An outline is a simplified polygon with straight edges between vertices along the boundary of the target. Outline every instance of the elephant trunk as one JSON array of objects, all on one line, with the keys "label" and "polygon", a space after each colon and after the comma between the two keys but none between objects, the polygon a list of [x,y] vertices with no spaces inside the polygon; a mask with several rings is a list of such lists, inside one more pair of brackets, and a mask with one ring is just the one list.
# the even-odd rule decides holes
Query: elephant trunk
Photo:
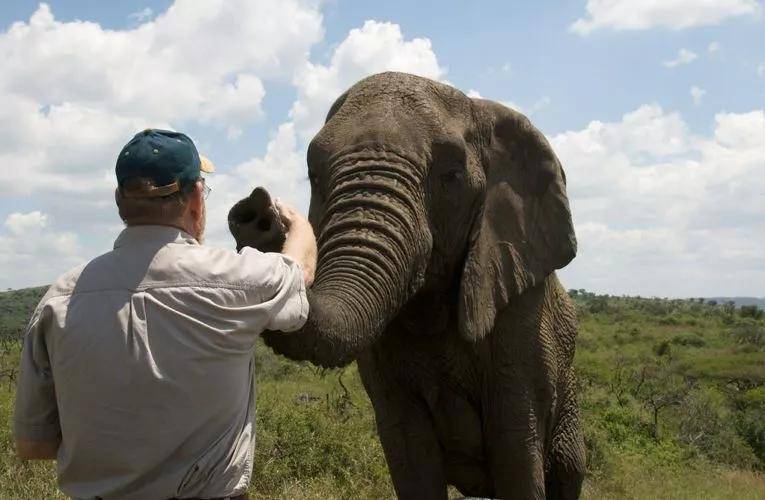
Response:
[{"label": "elephant trunk", "polygon": [[334,187],[327,198],[318,241],[319,251],[316,279],[308,294],[310,313],[306,325],[298,333],[264,332],[264,340],[274,350],[291,358],[308,360],[323,366],[342,366],[352,361],[378,337],[403,304],[422,283],[430,245],[430,234],[423,234],[424,222],[423,203],[418,199],[416,169],[386,160],[351,157],[337,162],[330,170],[333,174],[329,185]]}]

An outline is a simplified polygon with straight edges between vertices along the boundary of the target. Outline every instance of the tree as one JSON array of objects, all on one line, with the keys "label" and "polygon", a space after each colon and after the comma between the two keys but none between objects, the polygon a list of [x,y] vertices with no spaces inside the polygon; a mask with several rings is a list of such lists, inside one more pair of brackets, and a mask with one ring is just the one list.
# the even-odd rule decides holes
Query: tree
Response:
[{"label": "tree", "polygon": [[634,395],[649,410],[651,417],[651,429],[652,437],[658,441],[660,437],[659,428],[659,421],[662,411],[669,407],[679,405],[683,402],[694,385],[692,380],[679,374],[675,368],[673,359],[670,355],[660,358],[656,358],[643,364],[635,378]]},{"label": "tree", "polygon": [[729,316],[733,315],[735,311],[735,302],[730,300],[723,302],[722,308],[723,312],[723,313]]},{"label": "tree", "polygon": [[754,319],[758,319],[762,318],[764,312],[756,305],[746,305],[740,307],[739,314],[742,317],[749,317]]}]

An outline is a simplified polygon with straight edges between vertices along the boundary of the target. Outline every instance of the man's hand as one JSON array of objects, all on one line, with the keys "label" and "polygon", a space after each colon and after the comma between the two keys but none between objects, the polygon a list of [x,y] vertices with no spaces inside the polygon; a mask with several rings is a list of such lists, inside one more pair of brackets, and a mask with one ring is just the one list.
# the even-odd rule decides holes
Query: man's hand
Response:
[{"label": "man's hand", "polygon": [[307,287],[313,283],[315,273],[317,257],[317,251],[316,240],[311,226],[307,219],[290,206],[275,198],[274,203],[287,230],[286,240],[283,247],[282,253],[292,258],[298,262],[303,270],[303,276]]},{"label": "man's hand", "polygon": [[40,441],[16,440],[16,451],[19,458],[23,460],[56,459],[58,450],[60,444],[60,440],[54,441]]}]

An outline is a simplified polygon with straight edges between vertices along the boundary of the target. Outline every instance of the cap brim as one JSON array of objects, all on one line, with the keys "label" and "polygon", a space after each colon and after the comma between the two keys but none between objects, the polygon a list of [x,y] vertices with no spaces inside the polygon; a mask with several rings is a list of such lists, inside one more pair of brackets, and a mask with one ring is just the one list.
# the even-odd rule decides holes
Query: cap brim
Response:
[{"label": "cap brim", "polygon": [[214,165],[207,157],[200,155],[200,169],[202,172],[211,173],[215,172],[215,167]]}]

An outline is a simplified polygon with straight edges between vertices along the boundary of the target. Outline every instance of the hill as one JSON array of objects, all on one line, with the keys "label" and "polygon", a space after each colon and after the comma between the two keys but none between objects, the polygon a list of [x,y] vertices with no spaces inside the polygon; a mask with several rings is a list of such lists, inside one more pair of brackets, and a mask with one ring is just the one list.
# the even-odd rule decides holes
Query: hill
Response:
[{"label": "hill", "polygon": [[0,336],[6,336],[18,334],[26,325],[34,309],[48,288],[47,286],[0,292]]},{"label": "hill", "polygon": [[[673,499],[718,498],[765,499],[765,326],[765,316],[757,309],[737,309],[722,301],[615,297],[571,290],[581,324],[575,360],[579,381],[578,393],[588,453],[588,472],[582,498]],[[354,365],[338,370],[324,370],[278,357],[259,343],[255,352],[258,387],[257,418],[258,439],[250,494],[252,498],[390,498],[394,496],[375,428],[372,410]],[[9,425],[15,381],[1,375],[18,369],[19,342],[8,335],[0,346],[0,422],[7,422],[0,427],[0,498],[63,498],[56,489],[54,468],[52,463],[24,464],[13,457]],[[10,333],[23,327],[45,288],[0,293],[1,322]]]},{"label": "hill", "polygon": [[713,297],[705,299],[708,301],[714,301],[720,304],[730,301],[734,302],[736,307],[756,305],[761,309],[765,310],[765,298],[749,297]]}]

